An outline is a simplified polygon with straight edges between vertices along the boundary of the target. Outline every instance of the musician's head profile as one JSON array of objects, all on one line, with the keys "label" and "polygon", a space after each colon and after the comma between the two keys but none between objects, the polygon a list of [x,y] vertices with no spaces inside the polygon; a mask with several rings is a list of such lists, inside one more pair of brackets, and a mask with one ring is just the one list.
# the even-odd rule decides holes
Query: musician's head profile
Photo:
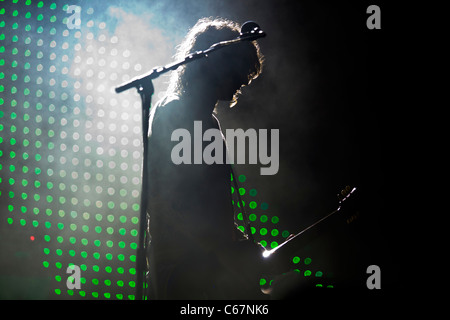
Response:
[{"label": "musician's head profile", "polygon": [[[184,96],[207,95],[218,100],[230,101],[230,106],[235,105],[242,86],[247,85],[262,73],[263,57],[256,41],[241,41],[243,42],[214,51],[205,58],[194,61],[184,65],[172,73],[167,94],[180,97]],[[208,49],[212,45],[219,42],[233,39],[239,37],[240,27],[236,22],[221,18],[202,18],[192,27],[180,45],[175,56],[175,61],[181,60],[190,54]]]}]

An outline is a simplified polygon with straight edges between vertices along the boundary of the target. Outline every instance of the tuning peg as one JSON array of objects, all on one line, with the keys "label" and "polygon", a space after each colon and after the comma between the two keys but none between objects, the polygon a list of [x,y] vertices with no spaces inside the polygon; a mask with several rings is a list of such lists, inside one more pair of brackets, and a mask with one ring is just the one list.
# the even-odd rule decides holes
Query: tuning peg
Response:
[{"label": "tuning peg", "polygon": [[351,186],[347,185],[346,187],[341,190],[339,194],[337,194],[339,201],[342,201],[346,199],[351,193],[353,189]]}]

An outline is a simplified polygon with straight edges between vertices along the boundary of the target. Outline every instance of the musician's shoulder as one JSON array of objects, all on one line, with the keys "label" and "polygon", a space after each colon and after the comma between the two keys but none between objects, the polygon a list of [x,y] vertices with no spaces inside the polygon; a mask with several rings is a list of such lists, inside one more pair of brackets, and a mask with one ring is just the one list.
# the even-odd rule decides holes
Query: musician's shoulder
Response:
[{"label": "musician's shoulder", "polygon": [[169,96],[162,99],[156,103],[156,112],[155,116],[157,120],[159,118],[161,117],[165,119],[170,119],[174,117],[177,113],[177,109],[179,109],[181,104],[180,99],[176,96]]},{"label": "musician's shoulder", "polygon": [[177,95],[167,95],[156,104],[162,109],[166,110],[170,110],[177,107],[181,104],[180,99]]}]

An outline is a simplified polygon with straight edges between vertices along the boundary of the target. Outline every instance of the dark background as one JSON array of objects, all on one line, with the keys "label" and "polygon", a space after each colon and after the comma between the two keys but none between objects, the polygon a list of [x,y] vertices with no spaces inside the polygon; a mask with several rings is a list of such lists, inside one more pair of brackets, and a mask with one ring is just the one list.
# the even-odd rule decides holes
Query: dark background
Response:
[{"label": "dark background", "polygon": [[394,9],[383,2],[374,3],[381,7],[381,30],[367,30],[366,25],[368,2],[358,1],[325,2],[321,1],[282,1],[272,2],[242,1],[229,3],[230,13],[223,15],[241,21],[255,19],[267,33],[267,37],[258,41],[266,58],[264,73],[246,89],[237,106],[228,112],[218,113],[224,127],[261,128],[280,128],[280,170],[275,176],[259,176],[259,168],[247,166],[237,169],[250,175],[271,206],[271,210],[279,213],[281,220],[289,225],[289,230],[301,230],[336,208],[336,193],[346,185],[357,186],[359,205],[363,217],[355,235],[323,234],[323,243],[334,244],[323,251],[335,254],[331,263],[343,274],[353,274],[346,281],[356,286],[365,285],[365,268],[370,264],[378,264],[383,271],[383,284],[392,288],[400,285],[397,262],[399,255],[397,242],[405,230],[396,228],[404,213],[396,205],[392,196],[401,193],[401,163],[397,158],[403,148],[394,129],[400,107],[397,98],[400,75],[397,46],[402,40],[396,34]]}]

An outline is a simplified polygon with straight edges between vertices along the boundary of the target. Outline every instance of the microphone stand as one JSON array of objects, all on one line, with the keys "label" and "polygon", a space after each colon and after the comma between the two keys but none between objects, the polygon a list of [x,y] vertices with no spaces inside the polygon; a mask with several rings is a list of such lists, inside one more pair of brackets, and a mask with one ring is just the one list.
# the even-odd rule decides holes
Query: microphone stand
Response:
[{"label": "microphone stand", "polygon": [[245,22],[242,27],[240,36],[234,39],[213,44],[210,48],[190,54],[181,61],[172,63],[162,67],[155,67],[149,72],[120,85],[114,89],[116,93],[120,93],[131,88],[136,88],[141,97],[142,107],[142,128],[143,148],[142,181],[139,226],[139,242],[138,244],[136,266],[137,271],[136,298],[140,300],[145,300],[144,296],[145,258],[145,236],[147,228],[147,206],[148,184],[148,141],[149,117],[151,106],[151,101],[154,90],[152,80],[169,71],[177,69],[179,66],[204,57],[216,50],[243,41],[253,41],[266,35],[255,22]]}]

